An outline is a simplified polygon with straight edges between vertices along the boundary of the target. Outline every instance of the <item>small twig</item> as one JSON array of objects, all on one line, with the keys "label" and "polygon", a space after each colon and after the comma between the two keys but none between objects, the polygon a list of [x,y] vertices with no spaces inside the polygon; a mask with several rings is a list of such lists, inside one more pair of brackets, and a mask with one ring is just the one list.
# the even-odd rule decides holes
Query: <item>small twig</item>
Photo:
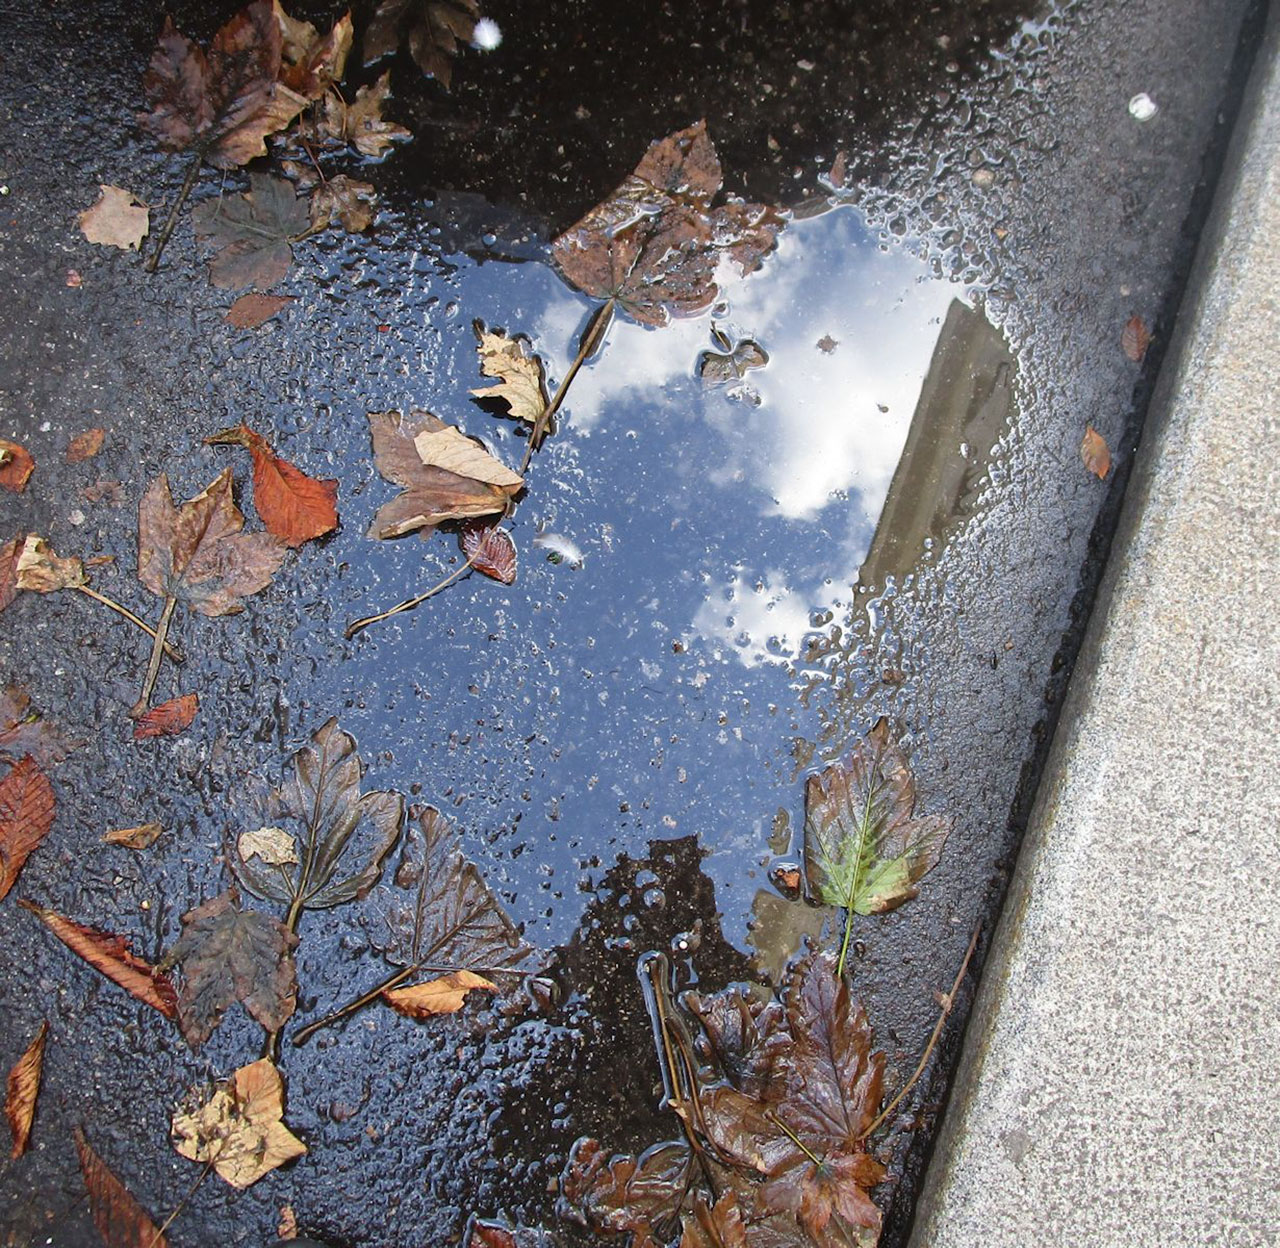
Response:
[{"label": "small twig", "polygon": [[917,1066],[909,1079],[894,1097],[859,1136],[859,1140],[866,1139],[888,1118],[919,1079],[940,1036],[943,1026],[953,1007],[956,993],[966,973],[983,926],[979,922],[972,935],[967,949],[950,991],[943,1000],[943,1008],[924,1051]]},{"label": "small twig", "polygon": [[422,594],[401,602],[390,608],[374,615],[356,620],[348,626],[344,634],[347,639],[351,639],[354,635],[366,627],[400,612],[410,610],[448,586],[472,568],[475,558],[480,553],[478,549],[464,564]]},{"label": "small twig", "polygon": [[165,601],[161,617],[154,634],[154,642],[141,694],[138,700],[128,713],[130,719],[139,719],[146,714],[164,651],[164,643],[172,616],[177,603],[176,598],[168,596]]},{"label": "small twig", "polygon": [[176,200],[156,241],[155,247],[144,266],[146,271],[152,273],[156,272],[160,258],[176,226],[179,214],[195,183],[205,156],[205,150],[202,145],[194,154]]},{"label": "small twig", "polygon": [[[154,639],[156,635],[155,630],[143,620],[127,608],[87,585],[75,585],[74,588],[106,606],[124,617]],[[185,659],[180,650],[166,640],[163,644],[165,654],[175,663],[182,663]]]},{"label": "small twig", "polygon": [[216,1155],[209,1159],[191,1187],[157,1230],[155,1237],[146,1244],[143,1248],[153,1248],[157,1244],[163,1241],[164,1233],[185,1207],[213,1168],[216,1159]]}]

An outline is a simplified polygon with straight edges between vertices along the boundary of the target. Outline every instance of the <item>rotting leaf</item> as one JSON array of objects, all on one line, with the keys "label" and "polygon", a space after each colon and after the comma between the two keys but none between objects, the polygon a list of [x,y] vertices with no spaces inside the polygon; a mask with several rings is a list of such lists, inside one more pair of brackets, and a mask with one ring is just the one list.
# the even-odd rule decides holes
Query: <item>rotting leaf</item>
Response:
[{"label": "rotting leaf", "polygon": [[481,11],[477,0],[380,0],[364,36],[363,51],[364,64],[368,65],[395,51],[402,38],[407,38],[410,53],[423,74],[434,78],[446,89],[450,88],[454,57],[460,45],[472,43]]},{"label": "rotting leaf", "polygon": [[338,521],[336,506],[338,483],[333,479],[320,480],[310,477],[288,461],[278,456],[265,438],[242,423],[206,438],[206,444],[232,444],[246,447],[250,452],[253,464],[254,504],[268,531],[288,546],[296,548],[335,529]]},{"label": "rotting leaf", "polygon": [[1086,427],[1080,450],[1081,458],[1087,470],[1100,479],[1105,479],[1111,468],[1111,457],[1109,447],[1100,433],[1091,424]]},{"label": "rotting leaf", "polygon": [[353,24],[349,11],[335,22],[328,35],[321,37],[315,26],[308,22],[292,18],[284,10],[278,0],[273,0],[273,11],[281,32],[281,65],[278,80],[287,88],[310,101],[317,100],[342,79],[353,40]]},{"label": "rotting leaf", "polygon": [[1125,324],[1121,337],[1121,345],[1126,356],[1135,363],[1142,361],[1151,342],[1151,335],[1142,317],[1134,314]]},{"label": "rotting leaf", "polygon": [[78,1125],[73,1131],[76,1148],[89,1199],[91,1217],[107,1248],[167,1248],[168,1242],[139,1203],[89,1144],[82,1129]]},{"label": "rotting leaf", "polygon": [[150,708],[134,722],[133,733],[134,740],[139,740],[180,734],[191,724],[198,710],[198,695],[193,693],[179,696]]},{"label": "rotting leaf", "polygon": [[14,762],[29,754],[43,768],[62,761],[70,751],[82,745],[83,741],[67,739],[52,723],[31,707],[29,694],[15,685],[10,685],[0,690],[0,756]]},{"label": "rotting leaf", "polygon": [[177,1153],[196,1162],[211,1164],[220,1177],[234,1188],[245,1189],[273,1169],[306,1153],[306,1146],[283,1125],[283,1080],[271,1061],[264,1058],[236,1070],[230,1080],[218,1086],[207,1100],[175,1113],[172,1122],[172,1140]]},{"label": "rotting leaf", "polygon": [[99,427],[93,427],[72,439],[64,455],[68,463],[78,463],[96,456],[101,449],[105,438],[105,431]]},{"label": "rotting leaf", "polygon": [[157,1010],[167,1018],[176,1022],[178,1016],[176,991],[169,977],[161,970],[134,955],[122,937],[80,924],[25,899],[19,899],[18,904],[36,915],[69,949],[139,1000]]},{"label": "rotting leaf", "polygon": [[582,1137],[572,1147],[561,1183],[561,1193],[568,1206],[579,1214],[587,1226],[598,1232],[631,1232],[635,1248],[666,1242],[679,1225],[680,1212],[694,1198],[694,1158],[687,1144],[672,1142],[656,1145],[638,1157],[623,1155],[610,1156],[597,1140]]},{"label": "rotting leaf", "polygon": [[197,236],[215,252],[210,265],[210,282],[220,289],[241,289],[250,285],[263,292],[286,276],[292,261],[292,243],[308,232],[311,222],[307,199],[297,196],[291,182],[268,174],[250,173],[250,192],[203,201],[192,210],[192,223]]},{"label": "rotting leaf", "polygon": [[18,590],[16,573],[18,557],[25,543],[25,535],[20,533],[0,546],[0,611],[9,606],[16,596]]},{"label": "rotting leaf", "polygon": [[383,118],[382,109],[391,95],[389,69],[373,83],[359,88],[353,101],[349,105],[333,93],[324,99],[324,113],[317,126],[321,142],[353,146],[362,155],[376,160],[383,158],[394,143],[412,138],[412,132],[403,126]]},{"label": "rotting leaf", "polygon": [[59,558],[42,537],[31,533],[26,538],[16,564],[16,585],[19,590],[47,593],[69,588],[80,588],[88,583],[82,560],[74,557]]},{"label": "rotting leaf", "polygon": [[481,1221],[473,1218],[467,1227],[466,1248],[556,1248],[560,1241],[547,1232],[519,1226],[514,1229],[502,1223],[487,1220]]},{"label": "rotting leaf", "polygon": [[500,400],[505,403],[514,418],[536,426],[546,412],[549,402],[542,359],[530,351],[527,340],[520,336],[508,337],[503,329],[489,331],[481,320],[472,323],[478,340],[477,348],[481,370],[485,376],[501,379],[497,385],[470,389],[470,394],[475,398]]},{"label": "rotting leaf", "polygon": [[239,329],[254,329],[259,328],[295,300],[294,296],[273,295],[256,292],[251,292],[237,298],[229,308],[224,318],[225,323]]},{"label": "rotting leaf", "polygon": [[109,830],[101,838],[103,842],[137,851],[145,850],[158,839],[164,830],[161,824],[152,822],[133,827]]},{"label": "rotting leaf", "polygon": [[35,462],[32,456],[19,444],[0,438],[0,488],[19,493],[24,490],[35,467]]},{"label": "rotting leaf", "polygon": [[353,179],[346,175],[337,175],[330,178],[313,192],[310,203],[310,217],[314,227],[321,228],[337,222],[345,231],[356,233],[366,230],[372,224],[376,210],[377,196],[374,188],[371,184]]},{"label": "rotting leaf", "polygon": [[399,1013],[414,1019],[422,1019],[442,1014],[454,1013],[461,1009],[469,992],[480,988],[495,993],[498,987],[490,980],[469,971],[462,970],[415,985],[384,990],[382,995],[387,1004]]},{"label": "rotting leaf", "polygon": [[226,1009],[237,1000],[268,1032],[281,1028],[295,1010],[297,983],[292,951],[299,941],[295,934],[272,916],[241,908],[238,893],[233,888],[182,915],[183,933],[164,959],[163,967],[181,966],[183,983],[178,998],[178,1023],[191,1048],[196,1049],[216,1030]]},{"label": "rotting leaf", "polygon": [[22,1055],[9,1071],[6,1087],[5,1111],[12,1138],[11,1158],[16,1159],[25,1153],[29,1141],[41,1079],[44,1051],[49,1028],[47,1021],[42,1021],[36,1035]]},{"label": "rotting leaf", "polygon": [[460,532],[460,545],[472,567],[485,575],[506,585],[513,584],[516,578],[518,557],[515,545],[508,532],[494,524],[477,521],[464,522]]},{"label": "rotting leaf", "polygon": [[149,207],[127,190],[107,184],[100,184],[100,198],[93,206],[77,215],[83,236],[91,243],[111,246],[124,250],[139,250],[143,238],[149,233]]},{"label": "rotting leaf", "polygon": [[712,204],[723,184],[722,170],[703,120],[652,144],[633,173],[605,200],[552,242],[552,257],[566,279],[589,296],[607,299],[642,324],[663,325],[673,316],[690,316],[709,306],[719,295],[715,272],[722,256],[730,258],[744,274],[753,270],[773,247],[784,220],[773,208],[732,198],[714,208]]},{"label": "rotting leaf", "polygon": [[13,765],[0,784],[0,900],[7,896],[28,857],[50,832],[54,821],[56,808],[52,785],[29,754]]}]

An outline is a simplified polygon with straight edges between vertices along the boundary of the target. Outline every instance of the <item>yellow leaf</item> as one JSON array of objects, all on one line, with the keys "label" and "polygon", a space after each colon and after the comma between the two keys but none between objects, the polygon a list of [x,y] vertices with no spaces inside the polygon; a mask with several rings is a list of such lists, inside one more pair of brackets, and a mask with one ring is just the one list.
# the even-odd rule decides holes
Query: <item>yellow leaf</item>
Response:
[{"label": "yellow leaf", "polygon": [[409,1017],[418,1019],[459,1011],[468,992],[473,989],[496,991],[496,985],[491,981],[470,971],[461,970],[427,982],[405,988],[392,989],[383,993],[384,999],[397,1011]]},{"label": "yellow leaf", "polygon": [[475,397],[500,399],[506,402],[513,417],[535,425],[548,406],[542,360],[536,355],[529,353],[525,343],[520,338],[508,338],[505,333],[486,331],[478,321],[475,327],[479,339],[478,350],[480,367],[484,375],[502,379],[497,385],[472,389],[470,393]]},{"label": "yellow leaf", "polygon": [[522,478],[508,468],[456,428],[447,425],[437,430],[428,429],[416,434],[414,445],[423,464],[441,468],[460,476],[505,489],[515,489],[523,484]]},{"label": "yellow leaf", "polygon": [[295,838],[289,833],[277,827],[264,827],[256,831],[243,833],[238,839],[237,848],[241,859],[246,861],[255,855],[269,865],[299,864]]}]

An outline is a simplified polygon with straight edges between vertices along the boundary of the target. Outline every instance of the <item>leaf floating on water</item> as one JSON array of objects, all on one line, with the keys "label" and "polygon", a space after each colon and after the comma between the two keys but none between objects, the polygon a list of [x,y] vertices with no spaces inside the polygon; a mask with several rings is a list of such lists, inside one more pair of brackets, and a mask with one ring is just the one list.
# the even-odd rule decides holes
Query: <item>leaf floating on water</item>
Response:
[{"label": "leaf floating on water", "polygon": [[349,232],[358,233],[368,229],[373,222],[376,209],[377,195],[371,184],[355,180],[345,175],[335,175],[315,190],[310,201],[310,216],[314,226],[321,228],[336,223]]},{"label": "leaf floating on water", "polygon": [[27,859],[52,829],[56,811],[53,789],[49,781],[30,756],[26,756],[14,765],[0,782],[0,900],[7,896]]},{"label": "leaf floating on water", "polygon": [[49,1024],[43,1020],[35,1037],[19,1059],[9,1071],[6,1088],[5,1111],[12,1138],[11,1158],[16,1159],[25,1153],[29,1140],[41,1081],[43,1058]]},{"label": "leaf floating on water", "polygon": [[460,542],[463,552],[476,570],[506,585],[514,584],[517,572],[517,551],[509,533],[493,524],[472,521],[464,524],[460,532]]},{"label": "leaf floating on water", "polygon": [[67,462],[72,463],[82,462],[97,455],[101,449],[105,439],[105,431],[98,426],[87,430],[83,433],[72,439],[67,448],[65,455]]},{"label": "leaf floating on water", "polygon": [[35,461],[23,447],[16,443],[0,439],[0,488],[19,493],[23,492],[35,468]]},{"label": "leaf floating on water", "polygon": [[364,36],[364,64],[368,65],[394,52],[403,38],[407,40],[410,53],[423,74],[435,78],[446,90],[450,87],[454,59],[461,45],[473,43],[481,11],[477,0],[380,0]]},{"label": "leaf floating on water", "polygon": [[76,1148],[89,1199],[91,1217],[107,1248],[167,1248],[168,1242],[139,1203],[89,1144],[82,1129],[77,1126],[73,1131]]},{"label": "leaf floating on water", "polygon": [[738,343],[730,353],[705,352],[699,359],[698,370],[703,382],[708,385],[728,385],[742,379],[749,370],[764,367],[769,359],[767,353],[754,342],[748,339]]},{"label": "leaf floating on water", "polygon": [[93,206],[77,215],[83,236],[91,243],[111,246],[124,250],[139,250],[143,238],[149,233],[149,207],[128,191],[112,185],[100,184],[100,198]]},{"label": "leaf floating on water", "polygon": [[1151,341],[1151,335],[1143,319],[1136,315],[1130,318],[1122,331],[1121,344],[1125,354],[1132,362],[1142,362]]},{"label": "leaf floating on water", "polygon": [[243,861],[255,856],[268,865],[281,866],[299,863],[295,838],[281,828],[264,827],[254,831],[241,834],[237,840],[237,849]]},{"label": "leaf floating on water", "polygon": [[164,828],[158,823],[153,822],[133,827],[111,830],[103,834],[102,842],[138,851],[147,849],[163,834]]},{"label": "leaf floating on water", "polygon": [[194,693],[180,696],[150,708],[134,722],[133,740],[140,740],[180,734],[191,724],[198,710],[198,696]]},{"label": "leaf floating on water", "polygon": [[321,140],[330,140],[336,144],[353,146],[360,154],[375,160],[381,159],[395,143],[413,138],[412,132],[403,126],[383,118],[382,109],[391,95],[389,70],[381,75],[375,83],[359,88],[353,101],[348,105],[333,93],[325,98],[323,115],[318,127]]},{"label": "leaf floating on water", "polygon": [[442,1014],[454,1013],[461,1009],[469,992],[477,988],[496,993],[498,987],[490,980],[469,971],[462,970],[416,985],[385,990],[382,995],[384,1000],[399,1013],[414,1019],[422,1019]]},{"label": "leaf floating on water", "polygon": [[251,292],[237,298],[229,308],[224,318],[226,323],[240,329],[254,329],[259,328],[295,300],[294,296],[273,295]]},{"label": "leaf floating on water", "polygon": [[1092,425],[1087,425],[1085,434],[1080,447],[1081,458],[1087,470],[1100,479],[1106,479],[1111,467],[1111,457],[1109,448],[1105,440]]},{"label": "leaf floating on water", "polygon": [[172,1122],[172,1140],[177,1153],[199,1163],[210,1163],[222,1179],[237,1189],[247,1188],[270,1171],[306,1153],[306,1146],[283,1125],[283,1080],[273,1064],[265,1058],[238,1069],[229,1081],[219,1085],[207,1100],[186,1111],[175,1112]]},{"label": "leaf floating on water", "polygon": [[473,325],[478,341],[477,349],[482,373],[486,376],[501,379],[497,385],[470,389],[470,394],[475,398],[496,399],[505,402],[513,418],[536,425],[546,410],[549,402],[545,382],[543,361],[529,350],[527,340],[518,336],[509,338],[502,330],[488,331],[482,322],[476,320]]}]

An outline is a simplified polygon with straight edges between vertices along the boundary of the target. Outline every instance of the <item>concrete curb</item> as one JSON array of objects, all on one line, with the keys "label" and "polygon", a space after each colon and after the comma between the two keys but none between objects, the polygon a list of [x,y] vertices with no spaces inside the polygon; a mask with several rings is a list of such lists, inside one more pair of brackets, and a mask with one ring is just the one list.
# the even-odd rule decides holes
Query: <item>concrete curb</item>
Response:
[{"label": "concrete curb", "polygon": [[962,1064],[916,1219],[913,1248],[1190,1247],[1280,1244],[1280,1017],[1274,969],[1280,964],[1280,755],[1276,732],[1280,694],[1280,155],[1280,21],[1273,12],[1171,351],[1163,369],[1104,586],[1076,671],[969,1029]]}]

